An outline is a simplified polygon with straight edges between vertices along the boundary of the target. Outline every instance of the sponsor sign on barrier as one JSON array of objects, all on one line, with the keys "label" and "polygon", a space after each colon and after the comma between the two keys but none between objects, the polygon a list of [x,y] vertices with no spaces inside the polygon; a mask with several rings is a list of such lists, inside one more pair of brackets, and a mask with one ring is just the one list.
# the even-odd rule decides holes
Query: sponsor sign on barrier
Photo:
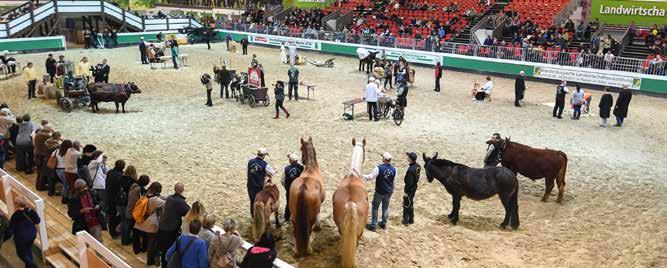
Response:
[{"label": "sponsor sign on barrier", "polygon": [[429,65],[436,65],[438,61],[442,61],[442,57],[440,56],[425,54],[416,51],[414,52],[401,51],[391,50],[385,50],[385,55],[387,59],[392,60],[398,60],[398,58],[402,56],[404,58],[409,62],[422,64]]},{"label": "sponsor sign on barrier", "polygon": [[321,50],[321,43],[317,41],[312,40],[296,39],[288,37],[271,36],[263,35],[262,36],[256,35],[249,35],[249,42],[270,45],[279,46],[283,44],[288,45],[296,45],[300,49],[317,50],[317,51]]},{"label": "sponsor sign on barrier", "polygon": [[630,88],[638,90],[641,86],[641,78],[639,77],[626,76],[614,74],[600,73],[601,72],[565,69],[560,68],[542,67],[535,66],[534,69],[534,77],[558,80],[564,80],[589,84],[601,85],[622,88],[620,87],[627,86]]},{"label": "sponsor sign on barrier", "polygon": [[639,25],[651,26],[656,23],[660,28],[667,20],[667,1],[661,0],[591,0],[591,19],[598,18],[602,23],[609,24],[626,25],[634,22]]}]

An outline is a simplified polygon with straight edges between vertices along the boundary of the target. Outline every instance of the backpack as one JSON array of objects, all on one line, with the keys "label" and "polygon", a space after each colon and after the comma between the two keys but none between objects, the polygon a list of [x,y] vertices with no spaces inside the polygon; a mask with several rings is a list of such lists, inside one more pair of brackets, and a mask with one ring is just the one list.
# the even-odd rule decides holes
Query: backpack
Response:
[{"label": "backpack", "polygon": [[138,201],[136,203],[132,211],[132,216],[136,223],[141,224],[145,221],[146,217],[147,207],[149,202],[149,198],[145,195],[140,197]]},{"label": "backpack", "polygon": [[[236,260],[234,258],[231,251],[231,247],[235,239],[234,236],[232,236],[229,243],[227,247],[228,252],[227,252],[218,259],[216,263],[216,266],[220,268],[226,268],[233,267]],[[222,240],[222,236],[218,234],[218,239]]]},{"label": "backpack", "polygon": [[190,247],[197,238],[193,237],[191,239],[186,246],[183,252],[180,251],[180,247],[179,243],[181,239],[180,240],[180,236],[176,241],[174,253],[172,255],[168,260],[167,264],[167,268],[182,268],[182,256],[186,254],[188,251]]}]

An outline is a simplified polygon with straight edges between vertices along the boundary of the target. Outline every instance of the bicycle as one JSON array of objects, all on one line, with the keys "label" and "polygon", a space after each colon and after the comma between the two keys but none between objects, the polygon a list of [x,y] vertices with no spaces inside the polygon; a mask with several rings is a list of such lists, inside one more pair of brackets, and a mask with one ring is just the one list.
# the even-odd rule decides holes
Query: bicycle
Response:
[{"label": "bicycle", "polygon": [[399,126],[401,125],[404,118],[404,112],[401,106],[397,104],[397,99],[395,98],[391,98],[391,101],[386,102],[383,108],[382,115],[385,118],[389,118],[390,114],[395,124]]}]

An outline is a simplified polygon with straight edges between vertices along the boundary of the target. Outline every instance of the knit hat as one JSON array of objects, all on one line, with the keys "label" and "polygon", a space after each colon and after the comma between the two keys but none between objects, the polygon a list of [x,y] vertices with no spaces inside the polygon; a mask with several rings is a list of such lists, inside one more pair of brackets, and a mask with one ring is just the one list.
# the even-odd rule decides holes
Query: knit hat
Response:
[{"label": "knit hat", "polygon": [[88,186],[87,185],[85,181],[81,179],[77,179],[74,184],[74,188],[75,190],[79,190],[84,188]]}]

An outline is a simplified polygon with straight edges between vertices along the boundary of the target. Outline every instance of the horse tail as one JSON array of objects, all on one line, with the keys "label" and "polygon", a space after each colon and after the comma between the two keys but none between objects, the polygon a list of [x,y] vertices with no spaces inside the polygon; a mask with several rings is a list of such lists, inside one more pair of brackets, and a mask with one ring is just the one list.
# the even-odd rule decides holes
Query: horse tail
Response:
[{"label": "horse tail", "polygon": [[297,195],[297,209],[294,213],[295,220],[296,219],[294,228],[297,251],[297,254],[301,255],[305,255],[307,254],[310,231],[308,220],[307,216],[308,212],[307,202],[305,198],[307,194],[307,188],[305,183],[300,186],[299,191]]},{"label": "horse tail", "polygon": [[341,267],[346,268],[351,268],[355,266],[355,259],[357,247],[358,232],[359,228],[358,223],[358,209],[357,204],[349,200],[344,207],[344,216],[343,221],[341,227]]},{"label": "horse tail", "polygon": [[519,228],[520,223],[519,219],[518,196],[519,189],[518,188],[518,184],[516,184],[516,187],[514,192],[510,198],[510,207],[511,211],[510,216],[510,226],[515,229]]},{"label": "horse tail", "polygon": [[560,169],[559,174],[557,179],[564,187],[565,183],[565,177],[567,168],[568,160],[567,156],[564,152],[560,151],[558,151],[559,155],[564,159],[564,163],[562,167]]},{"label": "horse tail", "polygon": [[265,229],[265,220],[264,203],[260,202],[261,201],[256,201],[254,204],[253,219],[253,224],[252,228],[253,234],[253,238],[256,240],[264,233]]}]

